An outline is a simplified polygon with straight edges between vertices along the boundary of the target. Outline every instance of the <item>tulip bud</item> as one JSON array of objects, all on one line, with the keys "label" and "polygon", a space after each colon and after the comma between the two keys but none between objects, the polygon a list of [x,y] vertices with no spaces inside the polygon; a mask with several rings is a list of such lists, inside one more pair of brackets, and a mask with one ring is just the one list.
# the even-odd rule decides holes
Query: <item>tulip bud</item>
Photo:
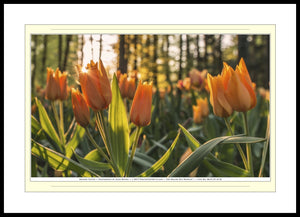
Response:
[{"label": "tulip bud", "polygon": [[80,90],[75,90],[73,87],[71,91],[72,104],[74,115],[77,123],[83,127],[84,127],[88,126],[90,118],[90,115],[89,108],[84,97],[79,91]]},{"label": "tulip bud", "polygon": [[121,95],[123,99],[127,97],[128,88],[127,75],[128,74],[121,74],[119,75],[119,79],[118,81]]},{"label": "tulip bud", "polygon": [[59,99],[62,100],[66,100],[68,96],[67,87],[68,89],[67,82],[67,72],[60,73],[62,72],[57,68],[55,72],[51,68],[47,68],[47,77],[46,96],[45,94],[46,99],[51,100],[55,100]]},{"label": "tulip bud", "polygon": [[59,99],[62,100],[66,100],[68,96],[68,92],[67,77],[67,72],[62,72],[64,73],[60,73],[59,76],[60,93]]},{"label": "tulip bud", "polygon": [[198,124],[202,122],[202,115],[201,106],[199,105],[194,105],[192,106],[193,108],[193,117],[194,123]]},{"label": "tulip bud", "polygon": [[201,113],[202,117],[207,117],[209,115],[209,111],[208,102],[207,98],[203,99],[204,98],[199,98],[201,99],[197,99],[197,105],[201,107]]},{"label": "tulip bud", "polygon": [[200,71],[196,69],[192,69],[189,73],[189,77],[191,78],[191,85],[196,87],[200,87],[203,81],[201,74],[201,72]]},{"label": "tulip bud", "polygon": [[94,63],[91,59],[90,64],[87,64],[87,72],[82,72],[81,68],[78,64],[77,67],[78,72],[79,70],[79,79],[81,86],[82,91],[84,95],[88,105],[96,112],[107,108],[110,103],[111,103],[112,95],[110,83],[105,69],[101,60],[99,60],[99,63]]},{"label": "tulip bud", "polygon": [[54,73],[54,70],[50,68],[47,68],[47,81],[45,93],[45,98],[49,100],[56,100],[59,98],[60,94],[59,76],[59,72],[58,67]]},{"label": "tulip bud", "polygon": [[149,125],[151,121],[151,116],[152,96],[152,83],[150,84],[142,84],[141,81],[140,81],[136,90],[136,92],[132,102],[132,108],[131,106],[130,116],[131,120],[136,126],[140,126],[141,127]]},{"label": "tulip bud", "polygon": [[127,97],[132,100],[134,97],[136,89],[136,78],[131,78],[131,77],[127,79],[128,86],[127,93]]}]

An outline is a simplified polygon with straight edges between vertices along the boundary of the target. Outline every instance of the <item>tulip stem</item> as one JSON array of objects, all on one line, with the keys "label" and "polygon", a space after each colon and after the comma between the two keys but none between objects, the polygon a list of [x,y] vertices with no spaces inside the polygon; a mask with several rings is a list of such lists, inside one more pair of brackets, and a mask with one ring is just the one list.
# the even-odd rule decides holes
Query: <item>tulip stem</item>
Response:
[{"label": "tulip stem", "polygon": [[55,103],[52,99],[51,103],[51,107],[52,105],[54,115],[57,125],[57,126],[59,133],[61,144],[62,142],[62,147],[59,147],[63,150],[65,142],[64,133],[63,135],[62,130],[61,128],[58,114],[55,106]]},{"label": "tulip stem", "polygon": [[97,144],[90,133],[87,127],[85,127],[85,130],[88,137],[91,142],[98,151],[102,157],[104,157],[107,162],[111,165],[116,173],[118,172],[118,170],[109,158]]},{"label": "tulip stem", "polygon": [[[241,144],[235,144],[235,145],[239,152],[243,162],[246,170],[250,169],[248,167],[248,165],[247,160],[245,155],[240,145]],[[233,136],[234,134],[231,127],[229,122],[227,118],[225,116],[224,119],[228,130],[230,134],[231,135]]]},{"label": "tulip stem", "polygon": [[[248,168],[250,172],[251,176],[254,176],[253,166],[252,155],[251,144],[247,143],[246,146],[246,152],[247,156]],[[244,127],[245,135],[247,136],[249,135],[249,131],[247,119],[247,112],[243,112]]]},{"label": "tulip stem", "polygon": [[269,143],[270,135],[270,115],[268,115],[268,120],[267,125],[266,136],[265,136],[267,140],[265,141],[263,150],[262,155],[262,159],[259,173],[258,177],[263,177],[263,173],[265,161],[268,147]]},{"label": "tulip stem", "polygon": [[141,127],[137,126],[137,128],[135,136],[133,143],[132,149],[131,152],[130,158],[127,164],[126,168],[125,172],[126,171],[124,176],[128,176],[130,175],[130,171],[134,155],[137,147],[139,135],[140,133]]},{"label": "tulip stem", "polygon": [[119,178],[121,176],[118,167],[115,165],[117,165],[114,160],[113,156],[110,154],[112,153],[111,146],[112,148],[110,138],[108,132],[107,127],[104,121],[104,117],[103,110],[101,110],[97,112],[96,116],[98,120],[100,127],[98,125],[98,128],[102,137],[103,140],[106,147],[107,151],[109,154],[111,158],[111,163],[113,166],[116,174]]},{"label": "tulip stem", "polygon": [[62,135],[64,135],[64,122],[63,107],[63,101],[59,100],[59,104],[60,114],[60,126],[62,131]]}]

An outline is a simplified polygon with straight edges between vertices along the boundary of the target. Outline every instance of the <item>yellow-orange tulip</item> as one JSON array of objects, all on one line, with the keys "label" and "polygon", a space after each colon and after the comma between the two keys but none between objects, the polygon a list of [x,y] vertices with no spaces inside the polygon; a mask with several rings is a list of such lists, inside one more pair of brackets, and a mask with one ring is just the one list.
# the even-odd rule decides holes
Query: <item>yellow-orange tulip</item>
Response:
[{"label": "yellow-orange tulip", "polygon": [[110,83],[105,69],[101,60],[99,60],[99,63],[94,63],[91,59],[90,64],[86,65],[87,72],[83,72],[81,66],[77,65],[77,69],[79,72],[79,79],[81,86],[82,91],[84,95],[88,105],[96,112],[107,108],[110,103],[111,103],[112,95]]},{"label": "yellow-orange tulip", "polygon": [[130,113],[130,117],[132,122],[137,126],[141,127],[149,125],[151,121],[151,115],[152,95],[152,83],[150,84],[145,84],[147,83],[142,84],[141,81],[140,81],[136,90],[135,96],[134,96]]},{"label": "yellow-orange tulip", "polygon": [[80,90],[75,90],[73,87],[71,91],[72,104],[74,115],[77,122],[77,123],[83,127],[85,127],[89,124],[90,116],[89,108],[84,97],[79,91]]},{"label": "yellow-orange tulip", "polygon": [[202,122],[202,109],[200,105],[194,105],[192,106],[193,110],[193,119],[194,123],[198,124]]},{"label": "yellow-orange tulip", "polygon": [[227,117],[231,115],[233,111],[232,107],[231,106],[228,102],[225,96],[225,90],[223,82],[224,79],[223,76],[219,75],[214,77],[209,74],[208,75],[208,84],[210,95],[210,102],[213,108],[213,111],[216,116],[223,117]]},{"label": "yellow-orange tulip", "polygon": [[193,118],[195,123],[198,124],[202,122],[203,118],[207,117],[209,115],[209,111],[208,102],[207,98],[203,99],[204,98],[200,98],[195,101],[197,101],[197,105],[193,105]]},{"label": "yellow-orange tulip", "polygon": [[242,57],[239,63],[240,64],[236,67],[235,71],[229,66],[225,63],[223,68],[222,75],[224,77],[223,81],[225,89],[225,95],[227,100],[233,109],[240,112],[244,112],[249,110],[255,107],[257,101],[254,86],[249,75],[248,70]]},{"label": "yellow-orange tulip", "polygon": [[203,99],[204,98],[200,98],[195,101],[197,101],[197,105],[201,107],[201,114],[203,117],[207,117],[209,114],[209,109],[208,102],[207,98]]}]

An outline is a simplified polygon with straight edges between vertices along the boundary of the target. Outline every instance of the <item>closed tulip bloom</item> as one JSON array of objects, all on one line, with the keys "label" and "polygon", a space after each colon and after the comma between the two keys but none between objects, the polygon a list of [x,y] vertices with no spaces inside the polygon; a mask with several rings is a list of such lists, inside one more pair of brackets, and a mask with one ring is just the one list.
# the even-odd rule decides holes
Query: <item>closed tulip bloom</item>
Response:
[{"label": "closed tulip bloom", "polygon": [[191,106],[193,107],[193,119],[194,123],[198,124],[202,122],[202,110],[201,105],[195,105]]},{"label": "closed tulip bloom", "polygon": [[60,91],[59,76],[59,71],[58,67],[54,73],[54,70],[50,68],[47,68],[47,80],[45,94],[45,98],[49,100],[55,100],[59,99],[60,95]]},{"label": "closed tulip bloom", "polygon": [[120,91],[122,98],[126,98],[127,96],[128,89],[127,74],[120,74],[119,76],[119,80],[118,80]]},{"label": "closed tulip bloom", "polygon": [[209,111],[208,102],[207,98],[203,99],[204,98],[200,98],[198,99],[197,100],[197,105],[201,107],[201,113],[202,117],[207,117],[209,115]]},{"label": "closed tulip bloom", "polygon": [[128,88],[127,91],[127,97],[132,100],[134,97],[136,89],[136,78],[131,78],[131,77],[127,79]]},{"label": "closed tulip bloom", "polygon": [[77,123],[83,127],[84,127],[88,126],[90,118],[90,115],[89,108],[84,97],[79,91],[80,90],[75,90],[73,87],[71,91],[72,104],[74,115]]},{"label": "closed tulip bloom", "polygon": [[227,100],[225,96],[225,91],[223,81],[224,78],[220,75],[214,77],[209,74],[208,75],[208,84],[210,95],[210,102],[213,108],[213,111],[216,116],[223,117],[227,117],[231,115],[233,111],[231,106]]},{"label": "closed tulip bloom", "polygon": [[226,98],[233,109],[240,112],[245,112],[255,107],[256,103],[256,96],[254,86],[249,75],[248,70],[242,57],[239,63],[234,72],[231,67],[224,63],[224,67],[222,73],[224,77],[224,81],[225,93]]},{"label": "closed tulip bloom", "polygon": [[105,69],[101,60],[99,60],[99,63],[94,63],[91,59],[90,64],[87,64],[87,72],[83,72],[80,66],[78,65],[77,64],[77,69],[79,72],[79,79],[81,86],[82,91],[85,98],[89,107],[90,107],[96,112],[107,108],[110,103],[111,103],[112,95],[110,83]]},{"label": "closed tulip bloom", "polygon": [[147,83],[142,84],[141,81],[140,81],[137,87],[135,95],[133,99],[132,105],[130,113],[130,118],[133,123],[137,126],[143,127],[149,125],[151,121],[151,116],[152,96],[152,83],[150,84],[145,84]]},{"label": "closed tulip bloom", "polygon": [[67,72],[62,72],[64,73],[60,73],[59,76],[60,93],[59,99],[62,100],[66,100],[68,96],[68,92],[67,77]]}]

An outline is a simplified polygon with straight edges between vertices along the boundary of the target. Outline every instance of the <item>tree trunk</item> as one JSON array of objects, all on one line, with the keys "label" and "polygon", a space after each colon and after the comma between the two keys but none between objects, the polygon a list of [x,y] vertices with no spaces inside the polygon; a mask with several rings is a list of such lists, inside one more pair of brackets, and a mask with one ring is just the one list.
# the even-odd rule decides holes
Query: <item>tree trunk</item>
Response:
[{"label": "tree trunk", "polygon": [[136,34],[134,37],[134,63],[133,70],[137,70],[137,57],[138,59],[137,52],[137,42],[138,38]]},{"label": "tree trunk", "polygon": [[197,57],[197,67],[200,71],[201,67],[201,63],[200,48],[200,39],[199,34],[197,34],[196,39],[196,43]]},{"label": "tree trunk", "polygon": [[34,93],[35,82],[36,68],[36,64],[37,66],[36,61],[37,63],[36,58],[37,54],[36,50],[37,44],[37,35],[32,35],[32,39],[34,43],[33,47],[32,48],[32,54],[33,54],[32,58],[32,62],[33,66],[31,78],[31,92]]},{"label": "tree trunk", "polygon": [[62,64],[62,35],[59,35],[58,38],[58,68],[61,69],[62,67],[61,62]]},{"label": "tree trunk", "polygon": [[122,73],[126,73],[127,70],[125,69],[128,68],[124,66],[126,66],[125,59],[125,35],[120,35],[119,38],[119,65],[118,70],[122,71],[120,72]]},{"label": "tree trunk", "polygon": [[[43,49],[42,64],[42,72],[46,71],[46,65],[47,53],[48,37],[47,35],[44,35],[43,41],[43,45],[44,51]],[[45,78],[46,73],[42,73],[42,79],[43,81],[45,80],[44,76]]]},{"label": "tree trunk", "polygon": [[70,44],[71,39],[72,41],[72,35],[67,35],[66,40],[66,46],[64,58],[64,64],[63,62],[62,72],[65,71],[66,71],[68,58],[69,54]]},{"label": "tree trunk", "polygon": [[154,39],[153,41],[154,47],[153,62],[152,73],[153,71],[153,85],[157,88],[157,63],[156,63],[158,55],[157,53],[158,51],[157,52],[158,48],[158,36],[156,35],[154,35]]},{"label": "tree trunk", "polygon": [[242,56],[245,59],[247,59],[248,49],[247,35],[238,35],[238,63]]},{"label": "tree trunk", "polygon": [[101,59],[102,49],[102,34],[100,34],[99,45],[99,59]]}]

